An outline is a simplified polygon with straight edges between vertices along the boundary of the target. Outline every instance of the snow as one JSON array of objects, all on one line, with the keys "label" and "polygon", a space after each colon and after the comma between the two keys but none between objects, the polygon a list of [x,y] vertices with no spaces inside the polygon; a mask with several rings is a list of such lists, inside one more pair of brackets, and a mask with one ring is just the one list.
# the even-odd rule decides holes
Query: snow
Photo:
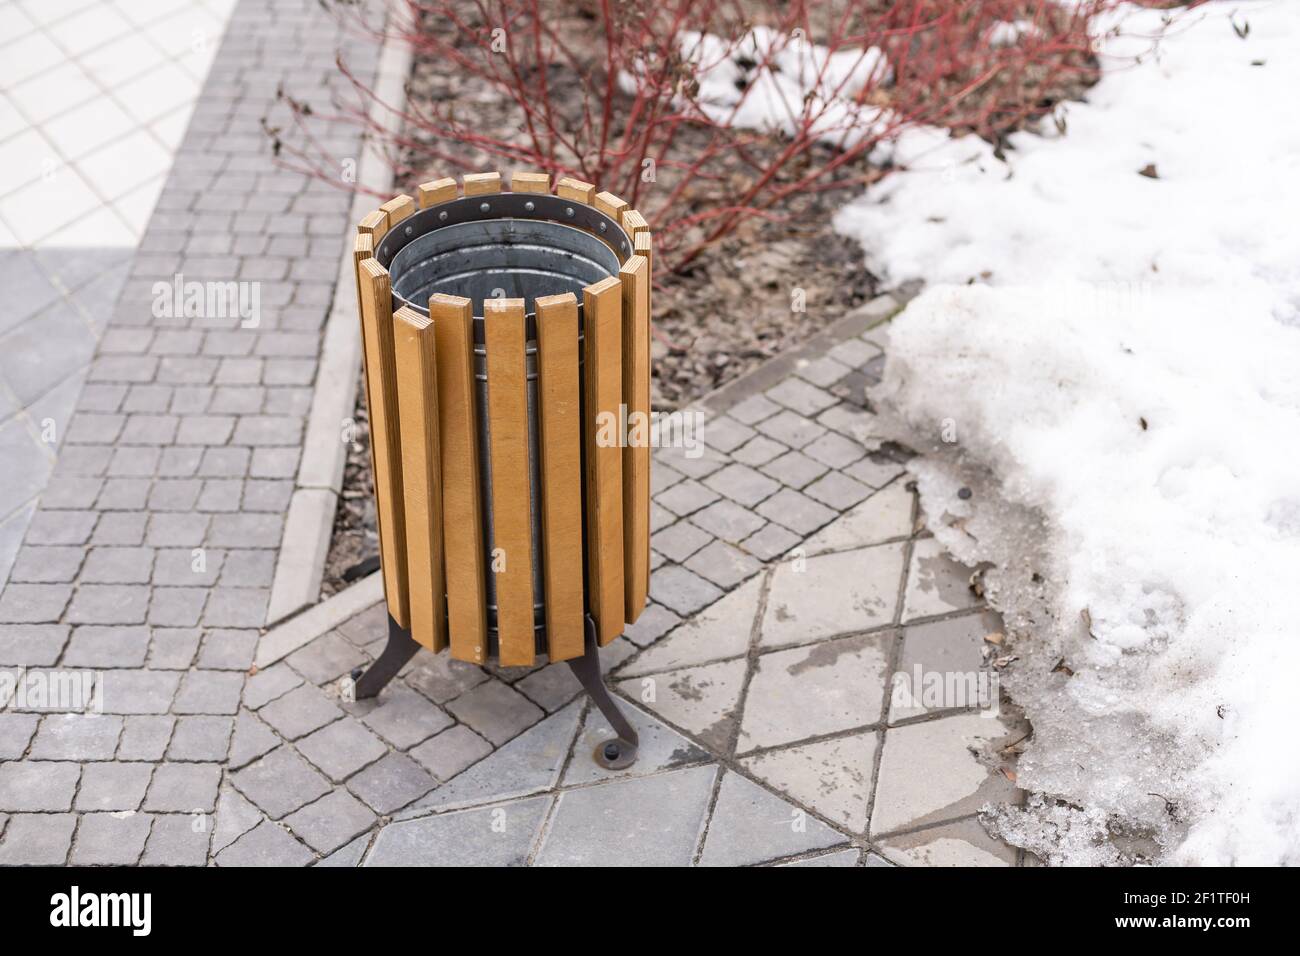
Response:
[{"label": "snow", "polygon": [[896,160],[906,167],[839,212],[837,227],[862,241],[869,266],[896,282],[923,277],[930,287],[891,323],[885,379],[875,397],[902,437],[925,454],[912,462],[931,527],[943,545],[967,563],[990,562],[985,592],[1006,617],[1014,661],[1001,678],[1035,727],[1019,769],[1019,783],[1036,795],[1023,810],[1002,810],[994,819],[1003,835],[1055,863],[1159,862],[1206,864],[1300,864],[1300,771],[1292,727],[1298,716],[1291,684],[1300,673],[1300,342],[1300,130],[1293,92],[1300,87],[1300,4],[1239,2],[1209,5],[1180,17],[1152,53],[1163,12],[1127,9],[1117,36],[1098,23],[1106,75],[1082,103],[1069,103],[1037,133],[1014,134],[1001,162],[985,142],[920,130],[898,142]]}]

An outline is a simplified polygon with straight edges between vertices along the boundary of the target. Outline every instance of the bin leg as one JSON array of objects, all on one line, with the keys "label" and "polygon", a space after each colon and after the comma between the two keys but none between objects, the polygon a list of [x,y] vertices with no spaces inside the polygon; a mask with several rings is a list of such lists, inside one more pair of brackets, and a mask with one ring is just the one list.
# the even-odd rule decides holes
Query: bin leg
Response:
[{"label": "bin leg", "polygon": [[585,652],[582,657],[570,659],[567,663],[589,697],[605,717],[617,734],[617,738],[599,743],[593,752],[596,762],[610,769],[622,769],[632,764],[636,759],[639,740],[636,731],[620,710],[611,696],[604,682],[600,669],[595,622],[588,614],[585,623]]},{"label": "bin leg", "polygon": [[357,668],[350,673],[354,683],[355,697],[359,700],[376,696],[421,647],[411,636],[409,630],[400,627],[390,614],[388,618],[389,639],[379,658],[372,663],[368,669]]}]

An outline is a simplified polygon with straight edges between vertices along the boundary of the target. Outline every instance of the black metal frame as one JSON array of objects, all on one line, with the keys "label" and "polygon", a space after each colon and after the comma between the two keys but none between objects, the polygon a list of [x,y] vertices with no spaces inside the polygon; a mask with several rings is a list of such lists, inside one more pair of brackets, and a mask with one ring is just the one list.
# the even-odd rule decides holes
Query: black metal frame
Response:
[{"label": "black metal frame", "polygon": [[[584,655],[565,661],[587,695],[614,729],[617,737],[597,744],[593,756],[598,763],[610,769],[622,769],[632,764],[636,759],[639,742],[638,733],[616,704],[604,682],[600,667],[596,626],[591,614],[585,616]],[[388,639],[382,654],[367,668],[357,668],[351,672],[356,700],[376,697],[422,646],[412,638],[409,630],[401,627],[389,613],[388,618]]]}]

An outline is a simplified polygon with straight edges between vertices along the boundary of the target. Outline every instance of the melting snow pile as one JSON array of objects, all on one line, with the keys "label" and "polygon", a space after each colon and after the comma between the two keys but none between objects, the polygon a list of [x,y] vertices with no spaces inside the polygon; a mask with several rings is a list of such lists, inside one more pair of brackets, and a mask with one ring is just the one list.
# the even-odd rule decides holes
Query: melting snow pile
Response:
[{"label": "melting snow pile", "polygon": [[836,225],[865,244],[870,265],[898,281],[920,276],[931,286],[893,322],[885,383],[877,396],[924,455],[914,463],[932,530],[951,551],[969,563],[990,562],[987,593],[1007,617],[1017,660],[1002,675],[1036,731],[1020,766],[1020,784],[1037,795],[1025,811],[1004,812],[998,822],[1005,836],[1056,862],[1300,863],[1300,769],[1294,731],[1300,661],[1300,124],[1294,97],[1300,82],[1300,3],[1211,4],[1184,16],[1150,54],[1162,14],[1134,9],[1102,44],[1106,75],[1084,104],[1069,104],[1062,133],[1049,121],[1042,135],[1016,134],[1001,162],[983,142],[932,135],[901,150],[908,167],[841,211]]}]

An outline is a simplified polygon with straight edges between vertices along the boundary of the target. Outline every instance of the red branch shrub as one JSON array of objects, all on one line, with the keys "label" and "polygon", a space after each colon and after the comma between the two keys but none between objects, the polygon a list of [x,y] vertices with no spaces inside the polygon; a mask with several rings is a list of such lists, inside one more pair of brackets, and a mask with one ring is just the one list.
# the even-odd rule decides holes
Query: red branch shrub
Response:
[{"label": "red branch shrub", "polygon": [[286,96],[307,143],[290,149],[277,137],[281,160],[337,181],[335,160],[313,144],[310,122],[348,118],[382,139],[403,183],[480,168],[529,169],[591,181],[636,205],[654,227],[661,260],[677,270],[750,217],[781,217],[792,195],[867,183],[888,169],[868,160],[878,145],[921,123],[998,141],[1094,83],[1098,71],[1088,19],[1117,5],[1118,0],[856,0],[796,0],[780,4],[730,0],[404,0],[385,29],[413,47],[416,75],[429,81],[407,99],[396,136],[366,118],[375,93],[340,62],[359,97],[327,117]]}]

